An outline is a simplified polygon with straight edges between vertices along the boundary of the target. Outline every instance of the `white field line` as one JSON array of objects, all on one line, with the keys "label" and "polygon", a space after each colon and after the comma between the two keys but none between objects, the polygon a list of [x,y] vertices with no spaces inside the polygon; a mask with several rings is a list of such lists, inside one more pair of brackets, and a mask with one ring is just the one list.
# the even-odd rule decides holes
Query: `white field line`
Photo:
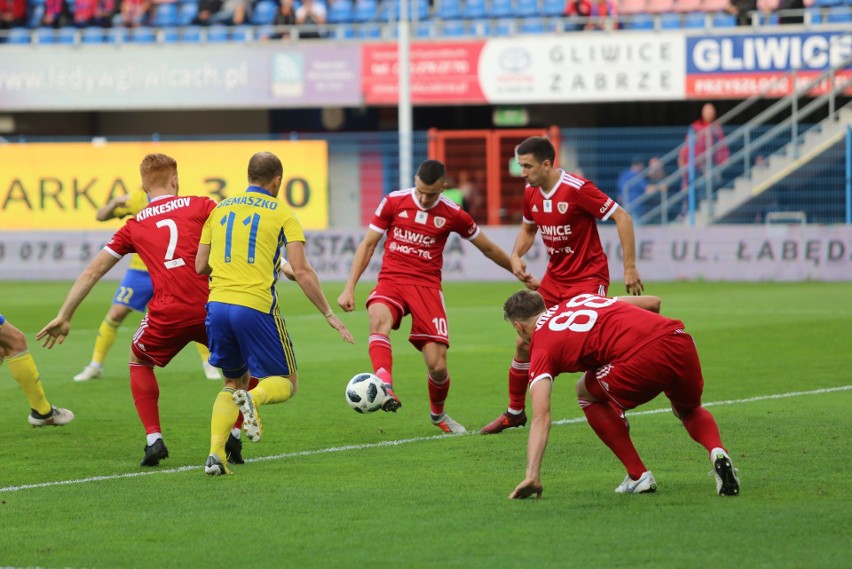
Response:
[{"label": "white field line", "polygon": [[[436,435],[356,445],[349,445],[245,459],[247,463],[278,460],[357,450],[397,446],[418,442],[444,440],[454,437],[477,434],[479,432],[469,432],[464,435]],[[14,486],[0,487],[0,493],[8,493],[41,488],[72,485],[111,480],[194,471],[200,472],[201,466],[193,465],[174,468],[98,476],[76,479]],[[852,385],[838,387],[760,396],[742,399],[717,401],[702,403],[705,407],[740,404],[802,396],[817,395],[852,390]],[[665,408],[630,412],[630,417],[671,412],[671,408]],[[587,422],[584,417],[554,421],[553,425],[566,425]]]}]

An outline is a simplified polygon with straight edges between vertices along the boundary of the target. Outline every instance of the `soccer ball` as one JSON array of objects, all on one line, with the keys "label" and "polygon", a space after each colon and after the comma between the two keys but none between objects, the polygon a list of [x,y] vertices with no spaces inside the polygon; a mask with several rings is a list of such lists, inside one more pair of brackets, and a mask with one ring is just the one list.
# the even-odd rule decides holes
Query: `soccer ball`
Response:
[{"label": "soccer ball", "polygon": [[347,402],[352,409],[359,413],[371,413],[379,410],[388,398],[383,381],[378,377],[371,373],[359,373],[352,378],[347,385],[345,394]]}]

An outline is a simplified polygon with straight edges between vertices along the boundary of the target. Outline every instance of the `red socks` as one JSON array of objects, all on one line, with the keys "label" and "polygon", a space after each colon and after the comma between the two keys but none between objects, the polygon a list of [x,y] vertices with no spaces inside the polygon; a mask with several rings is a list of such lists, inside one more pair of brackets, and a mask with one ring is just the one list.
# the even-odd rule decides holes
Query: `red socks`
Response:
[{"label": "red socks", "polygon": [[129,367],[130,371],[130,386],[137,412],[147,434],[157,433],[161,432],[158,407],[159,387],[152,367],[141,364],[131,363]]},{"label": "red socks", "polygon": [[385,382],[392,385],[392,351],[390,341],[387,335],[374,333],[369,336],[368,350],[374,372]]},{"label": "red socks", "polygon": [[450,387],[450,380],[449,375],[443,383],[439,384],[430,376],[428,376],[428,389],[430,401],[430,410],[433,415],[439,416],[444,413],[444,406]]},{"label": "red socks", "polygon": [[619,415],[608,402],[591,402],[580,399],[579,403],[590,425],[597,435],[612,451],[625,467],[628,473],[633,480],[639,479],[646,469],[633,444],[626,425]]},{"label": "red socks", "polygon": [[706,448],[709,454],[714,448],[724,448],[721,439],[717,424],[712,414],[703,407],[699,406],[685,414],[681,413],[684,426],[691,437],[697,442]]},{"label": "red socks", "polygon": [[526,396],[529,384],[529,376],[530,362],[519,362],[513,359],[509,372],[509,408],[516,411],[524,411]]}]

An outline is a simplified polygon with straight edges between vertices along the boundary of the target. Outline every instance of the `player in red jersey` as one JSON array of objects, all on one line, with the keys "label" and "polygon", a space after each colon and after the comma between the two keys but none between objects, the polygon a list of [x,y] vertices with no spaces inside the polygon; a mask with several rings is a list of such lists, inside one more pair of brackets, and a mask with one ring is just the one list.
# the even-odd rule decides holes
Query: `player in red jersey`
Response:
[{"label": "player in red jersey", "polygon": [[133,338],[130,365],[130,384],[138,414],[147,432],[145,453],[141,466],[155,466],[169,454],[163,441],[158,408],[159,389],[153,368],[165,366],[191,340],[207,345],[205,305],[209,294],[208,277],[195,272],[195,258],[203,224],[217,203],[206,197],[178,197],[179,186],[175,159],[162,154],[148,154],[139,166],[143,187],[151,202],[116,233],[75,282],[57,316],[38,333],[37,339],[45,338],[43,345],[51,349],[57,340],[61,344],[69,332],[74,312],[94,286],[125,254],[138,253],[149,270],[154,290],[147,312]]},{"label": "player in red jersey", "polygon": [[[602,247],[597,229],[597,221],[611,219],[615,222],[623,251],[624,281],[628,294],[640,295],[644,288],[636,268],[635,240],[632,220],[629,214],[590,181],[554,167],[555,149],[546,137],[530,137],[516,147],[516,156],[527,184],[525,188],[523,219],[511,256],[513,271],[517,277],[528,274],[523,257],[531,248],[540,230],[549,261],[538,292],[544,297],[547,307],[584,292],[606,296],[609,285],[608,261]],[[516,350],[509,372],[509,404],[507,410],[480,430],[484,434],[497,434],[508,428],[526,425],[525,406],[529,365],[529,346],[519,338],[516,342]],[[621,298],[655,312],[659,311],[659,299],[651,295]]]},{"label": "player in red jersey", "polygon": [[[435,160],[426,160],[418,168],[414,187],[393,192],[383,199],[376,211],[366,235],[357,248],[349,278],[337,303],[346,311],[355,310],[354,289],[383,235],[387,235],[378,283],[366,301],[370,322],[369,353],[374,371],[385,383],[390,397],[383,410],[394,412],[402,405],[392,389],[392,353],[389,335],[391,329],[398,329],[404,316],[411,314],[412,322],[409,341],[422,352],[428,373],[428,387],[432,422],[445,432],[465,432],[464,427],[444,413],[444,404],[451,384],[446,361],[449,338],[448,326],[441,286],[442,254],[450,232],[456,232],[475,246],[487,257],[508,271],[512,270],[508,255],[485,235],[470,216],[442,194],[447,187],[444,164]],[[520,275],[520,279],[534,287],[538,283],[528,275]]]},{"label": "player in red jersey", "polygon": [[631,409],[651,400],[663,391],[670,401],[674,412],[692,438],[707,449],[714,467],[718,495],[735,496],[739,494],[739,482],[729,456],[723,445],[715,419],[701,404],[703,380],[698,356],[693,339],[685,333],[683,323],[622,302],[590,294],[582,294],[547,308],[540,294],[530,291],[518,291],[504,303],[504,317],[530,345],[530,390],[534,412],[529,438],[526,477],[508,497],[513,498],[540,497],[542,492],[540,469],[551,426],[550,402],[553,381],[561,373],[586,371],[576,385],[579,402],[592,429],[626,467],[627,475],[615,491],[619,493],[643,493],[656,491],[656,481],[639,456],[630,438],[628,429],[613,406],[623,409]]}]

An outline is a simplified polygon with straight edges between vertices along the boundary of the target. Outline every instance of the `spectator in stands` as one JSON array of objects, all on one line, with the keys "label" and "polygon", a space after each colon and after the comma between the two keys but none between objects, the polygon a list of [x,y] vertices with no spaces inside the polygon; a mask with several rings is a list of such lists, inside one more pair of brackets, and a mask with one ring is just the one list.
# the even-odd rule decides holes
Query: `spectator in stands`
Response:
[{"label": "spectator in stands", "polygon": [[802,24],[804,21],[804,13],[805,7],[811,6],[815,0],[766,0],[774,4],[779,12],[779,24]]},{"label": "spectator in stands", "polygon": [[136,27],[147,24],[151,7],[150,0],[122,0],[121,5],[120,13],[113,22],[117,25],[122,25],[126,27]]},{"label": "spectator in stands", "polygon": [[0,0],[0,30],[8,29],[12,28],[25,26],[27,22],[27,0]]},{"label": "spectator in stands", "polygon": [[749,26],[752,24],[751,17],[751,12],[757,10],[757,0],[730,0],[730,2],[724,11],[732,15],[736,16],[738,26]]},{"label": "spectator in stands", "polygon": [[[276,27],[281,27],[285,26],[290,27],[296,25],[296,12],[293,0],[280,0],[280,5],[273,23]],[[280,32],[276,33],[273,37],[277,38],[288,39],[291,37],[291,32],[286,27]]]},{"label": "spectator in stands", "polygon": [[205,26],[211,24],[211,17],[219,12],[223,6],[222,0],[200,0],[196,17],[193,23],[197,25]]},{"label": "spectator in stands", "polygon": [[209,17],[210,23],[214,23],[230,25],[242,25],[250,15],[250,6],[248,0],[224,0],[221,9]]},{"label": "spectator in stands", "polygon": [[[313,0],[304,0],[303,4],[296,10],[296,24],[302,26],[318,26],[326,23],[326,9],[323,5]],[[307,38],[316,38],[320,37],[319,31],[315,29],[300,32],[300,37]]]},{"label": "spectator in stands", "polygon": [[150,11],[150,17],[151,22],[157,21],[157,12],[161,6],[168,4],[177,5],[178,0],[152,0],[152,5]]},{"label": "spectator in stands", "polygon": [[67,0],[45,0],[44,13],[40,22],[41,26],[48,27],[59,28],[65,26],[72,18]]},{"label": "spectator in stands", "polygon": [[[701,117],[692,123],[690,128],[694,135],[694,152],[696,160],[695,164],[699,175],[703,175],[707,168],[707,160],[709,151],[712,147],[712,163],[715,167],[726,163],[730,154],[728,146],[725,142],[724,132],[721,127],[716,121],[716,109],[712,103],[706,103],[702,108]],[[688,162],[689,151],[688,136],[680,152],[678,162],[680,166],[685,166]]]},{"label": "spectator in stands", "polygon": [[76,0],[74,3],[74,12],[73,16],[74,24],[78,27],[98,26],[103,27],[110,27],[115,11],[115,0]]},{"label": "spectator in stands", "polygon": [[647,182],[643,172],[645,165],[644,160],[639,156],[634,156],[629,167],[625,169],[620,173],[617,184],[618,190],[618,199],[620,203],[624,205],[633,218],[638,221],[647,209],[644,203],[638,202],[639,198],[643,196],[647,190]]},{"label": "spectator in stands", "polygon": [[583,18],[583,28],[589,30],[598,30],[611,29],[616,26],[607,22],[613,20],[617,17],[617,8],[615,3],[611,0],[569,0],[566,5],[565,15]]}]

